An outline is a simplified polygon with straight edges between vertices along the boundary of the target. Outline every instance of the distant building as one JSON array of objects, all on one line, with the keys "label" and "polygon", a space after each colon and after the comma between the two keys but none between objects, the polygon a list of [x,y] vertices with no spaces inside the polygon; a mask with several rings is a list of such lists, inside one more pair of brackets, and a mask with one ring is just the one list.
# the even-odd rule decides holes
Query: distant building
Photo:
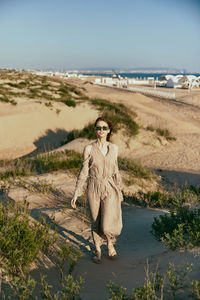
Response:
[{"label": "distant building", "polygon": [[126,88],[130,85],[147,84],[151,83],[150,84],[154,82],[154,78],[152,77],[150,77],[146,79],[127,78],[124,78],[117,76],[114,76],[110,77],[97,77],[94,82],[95,84],[99,84],[111,86],[122,87]]},{"label": "distant building", "polygon": [[170,75],[170,76],[166,82],[166,85],[164,86],[171,88],[189,88],[187,89],[194,88],[199,88],[200,86],[200,77],[198,77],[194,75],[178,75],[174,76]]}]

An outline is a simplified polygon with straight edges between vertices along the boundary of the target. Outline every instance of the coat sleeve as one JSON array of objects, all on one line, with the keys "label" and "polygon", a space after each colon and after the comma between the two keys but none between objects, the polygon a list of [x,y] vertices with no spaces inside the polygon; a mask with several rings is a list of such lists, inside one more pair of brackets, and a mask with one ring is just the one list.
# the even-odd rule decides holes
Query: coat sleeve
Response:
[{"label": "coat sleeve", "polygon": [[119,172],[118,161],[117,156],[118,158],[118,146],[117,148],[115,144],[115,151],[114,151],[116,156],[115,157],[115,165],[113,179],[116,185],[121,192],[121,184],[122,182],[121,177]]},{"label": "coat sleeve", "polygon": [[113,176],[113,178],[114,182],[117,187],[118,188],[120,201],[123,201],[123,195],[121,189],[122,180],[121,179],[121,175],[120,175],[117,161],[116,159],[116,163],[115,172]]},{"label": "coat sleeve", "polygon": [[116,161],[115,172],[113,176],[114,181],[117,187],[121,190],[121,182],[122,184],[121,176],[119,172],[119,170],[117,160]]},{"label": "coat sleeve", "polygon": [[84,193],[85,185],[86,184],[89,173],[89,156],[83,160],[82,166],[80,171],[77,177],[77,179],[75,189],[74,195],[76,195],[78,197],[82,195]]}]

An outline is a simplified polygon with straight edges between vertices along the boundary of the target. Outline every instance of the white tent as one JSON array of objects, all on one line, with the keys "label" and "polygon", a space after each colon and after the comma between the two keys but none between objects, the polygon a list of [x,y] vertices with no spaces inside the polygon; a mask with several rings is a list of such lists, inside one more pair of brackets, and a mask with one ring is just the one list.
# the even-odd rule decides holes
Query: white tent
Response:
[{"label": "white tent", "polygon": [[182,76],[180,78],[179,75],[176,76],[174,76],[170,78],[167,80],[166,87],[171,88],[181,88],[182,86],[182,80],[181,82]]}]

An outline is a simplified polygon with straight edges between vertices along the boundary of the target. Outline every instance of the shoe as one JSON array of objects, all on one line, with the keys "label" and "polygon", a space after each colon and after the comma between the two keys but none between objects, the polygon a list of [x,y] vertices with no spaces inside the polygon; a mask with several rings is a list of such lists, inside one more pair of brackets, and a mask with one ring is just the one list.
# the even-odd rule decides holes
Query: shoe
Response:
[{"label": "shoe", "polygon": [[112,259],[116,257],[117,255],[117,253],[115,249],[113,244],[109,244],[108,247],[108,255],[110,259]]},{"label": "shoe", "polygon": [[96,249],[96,252],[92,259],[94,263],[100,264],[102,262],[101,259],[101,251],[97,251]]}]

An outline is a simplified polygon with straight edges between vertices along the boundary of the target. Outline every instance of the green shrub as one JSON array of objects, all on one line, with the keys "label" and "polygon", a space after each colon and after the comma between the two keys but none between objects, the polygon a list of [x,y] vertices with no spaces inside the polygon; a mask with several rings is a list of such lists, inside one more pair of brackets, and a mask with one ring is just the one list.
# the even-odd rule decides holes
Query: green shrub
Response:
[{"label": "green shrub", "polygon": [[42,299],[51,300],[56,300],[60,299],[67,300],[81,300],[80,293],[81,289],[82,291],[82,286],[84,282],[83,278],[81,277],[80,276],[79,280],[74,279],[71,275],[68,275],[63,278],[61,282],[61,287],[59,291],[55,293],[52,293],[51,290],[52,286],[49,285],[45,278],[45,276],[41,276],[41,286],[42,284],[41,295]]},{"label": "green shrub", "polygon": [[188,287],[187,280],[188,273],[192,271],[193,266],[192,264],[188,265],[185,267],[183,266],[176,268],[174,264],[173,263],[169,263],[168,271],[167,272],[169,288],[172,295],[173,300],[177,299],[177,296],[179,292],[183,293],[184,289],[185,289]]},{"label": "green shrub", "polygon": [[161,238],[161,241],[169,248],[173,250],[177,249],[183,249],[187,246],[187,242],[184,235],[184,224],[178,224],[177,227],[177,229],[175,228],[172,233],[171,236],[169,233],[165,233],[165,236]]},{"label": "green shrub", "polygon": [[[20,300],[28,300],[32,299],[33,300],[37,300],[37,297],[33,296],[33,293],[36,287],[36,281],[30,276],[25,277],[15,276],[10,276],[8,277],[10,289],[9,298],[7,299],[16,299],[16,297]],[[3,297],[2,300],[4,299]]]},{"label": "green shrub", "polygon": [[0,265],[8,274],[17,275],[22,275],[30,266],[33,261],[37,258],[40,251],[47,252],[50,247],[55,243],[56,239],[55,233],[50,233],[50,226],[44,223],[37,221],[31,221],[27,202],[24,202],[24,204],[19,203],[13,204],[10,202],[5,204],[7,205],[0,204],[0,254],[1,258]]},{"label": "green shrub", "polygon": [[165,245],[174,250],[178,248],[192,248],[200,245],[200,209],[191,210],[187,207],[183,207],[178,209],[176,213],[171,211],[170,215],[165,214],[158,217],[160,218],[154,218],[154,221],[152,225],[152,234],[158,239],[162,241]]},{"label": "green shrub", "polygon": [[187,187],[187,191],[194,195],[196,195],[199,201],[200,201],[200,187],[198,186],[189,185],[191,186]]},{"label": "green shrub", "polygon": [[[36,221],[31,222],[27,210],[27,206],[21,206],[17,204],[11,208],[17,208],[17,212],[10,210],[10,204],[9,205],[9,214],[6,214],[6,240],[2,245],[2,229],[0,233],[0,253],[1,257],[0,262],[0,266],[2,269],[2,278],[10,288],[10,291],[6,286],[6,295],[9,295],[8,299],[16,299],[23,300],[36,299],[72,299],[70,300],[80,299],[80,292],[84,281],[81,276],[77,281],[71,274],[77,263],[78,259],[82,256],[82,252],[65,243],[59,248],[57,244],[51,253],[49,250],[56,241],[55,233],[49,233],[50,226]],[[57,266],[60,276],[57,281],[56,288],[54,286],[54,292],[51,291],[51,287],[46,280],[44,275],[41,275],[41,283],[32,278],[28,273],[31,263],[37,258],[40,251],[44,251],[47,255],[50,254],[51,262]],[[0,298],[6,300],[4,290],[0,289]],[[40,298],[34,296],[34,292],[40,290]],[[67,262],[69,266],[68,271],[68,275],[66,275],[66,267],[63,266]],[[3,227],[2,222],[2,218],[0,218],[0,227]]]},{"label": "green shrub", "polygon": [[196,280],[192,280],[191,285],[192,283],[192,294],[195,299],[200,299],[200,281]]},{"label": "green shrub", "polygon": [[109,296],[108,300],[128,300],[130,299],[126,291],[126,288],[123,287],[114,283],[111,281],[109,281],[106,286],[107,286],[107,287],[109,291],[110,296]]}]

